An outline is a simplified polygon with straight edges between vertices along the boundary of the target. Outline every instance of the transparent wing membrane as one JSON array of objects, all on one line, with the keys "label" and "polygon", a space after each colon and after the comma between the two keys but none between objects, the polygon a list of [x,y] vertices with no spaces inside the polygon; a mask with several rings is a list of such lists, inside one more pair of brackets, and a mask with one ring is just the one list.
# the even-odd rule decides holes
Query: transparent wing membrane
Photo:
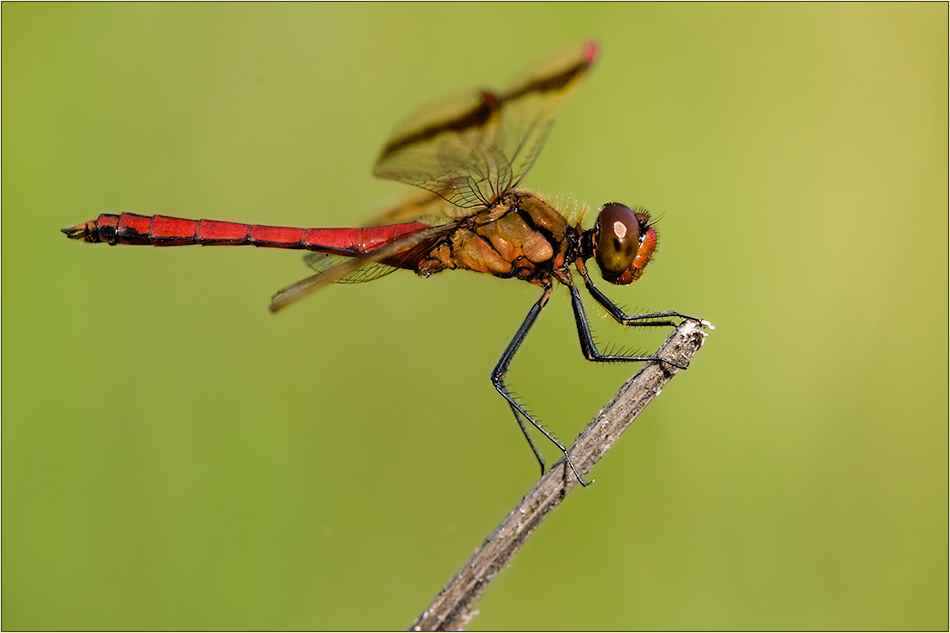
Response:
[{"label": "transparent wing membrane", "polygon": [[415,191],[412,195],[401,198],[381,211],[368,222],[365,226],[382,226],[405,223],[416,221],[433,226],[445,224],[465,215],[471,214],[470,210],[460,208],[448,202],[440,196],[428,191]]},{"label": "transparent wing membrane", "polygon": [[486,91],[446,99],[420,110],[398,127],[378,158],[374,173],[378,176],[401,181],[421,187],[464,209],[485,205],[518,183],[530,168],[548,136],[558,109],[590,67],[596,55],[596,47],[590,42],[567,50],[531,70],[508,91],[498,94]]},{"label": "transparent wing membrane", "polygon": [[364,255],[350,258],[344,256],[325,262],[318,263],[319,270],[316,274],[294,283],[279,290],[272,298],[271,311],[275,312],[295,301],[329,284],[339,282],[352,283],[371,280],[362,278],[361,268],[378,263],[429,240],[437,238],[455,229],[452,225],[432,227],[407,235]]},{"label": "transparent wing membrane", "polygon": [[[398,268],[377,262],[367,262],[361,267],[338,279],[333,283],[348,284],[364,283],[378,279],[398,270]],[[311,268],[317,273],[322,273],[353,258],[344,256],[321,253],[309,253],[303,258],[306,265]]]}]

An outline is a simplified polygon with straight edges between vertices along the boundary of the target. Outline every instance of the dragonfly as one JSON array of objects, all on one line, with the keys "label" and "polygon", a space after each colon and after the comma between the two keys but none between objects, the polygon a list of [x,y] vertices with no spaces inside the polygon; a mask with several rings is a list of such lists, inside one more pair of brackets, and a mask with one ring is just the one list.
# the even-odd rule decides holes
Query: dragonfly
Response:
[{"label": "dragonfly", "polygon": [[362,228],[294,228],[127,213],[102,213],[96,219],[61,230],[70,238],[90,243],[167,246],[251,246],[311,251],[303,258],[314,274],[278,290],[269,306],[273,313],[331,283],[360,283],[375,280],[402,268],[426,277],[445,270],[470,270],[501,278],[522,280],[540,288],[541,292],[491,373],[491,383],[507,403],[544,474],[546,464],[528,429],[532,426],[560,450],[578,482],[586,487],[563,444],[528,412],[505,384],[509,365],[552,294],[555,281],[568,289],[583,357],[594,362],[657,362],[685,370],[675,362],[651,355],[601,353],[595,343],[572,269],[576,271],[590,295],[613,319],[624,326],[675,327],[679,320],[694,318],[672,311],[628,315],[594,285],[585,263],[593,257],[605,282],[625,286],[640,278],[657,248],[659,236],[647,210],[612,201],[602,206],[592,229],[582,228],[585,209],[562,210],[540,194],[518,187],[543,147],[560,107],[590,70],[598,55],[598,45],[591,40],[567,49],[532,68],[505,91],[480,90],[446,99],[421,109],[398,126],[376,160],[374,175],[414,185],[422,190],[391,206]]}]

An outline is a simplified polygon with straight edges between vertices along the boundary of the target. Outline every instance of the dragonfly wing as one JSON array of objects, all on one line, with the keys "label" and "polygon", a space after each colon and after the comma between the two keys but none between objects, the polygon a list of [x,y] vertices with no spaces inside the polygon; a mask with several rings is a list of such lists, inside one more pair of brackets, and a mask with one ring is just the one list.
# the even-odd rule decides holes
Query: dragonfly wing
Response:
[{"label": "dragonfly wing", "polygon": [[399,126],[377,160],[374,172],[377,176],[406,182],[428,190],[462,209],[488,204],[491,200],[519,182],[531,166],[543,146],[560,106],[589,69],[596,57],[597,47],[592,41],[567,50],[535,67],[506,92],[498,94],[486,91],[440,101],[416,113]]},{"label": "dragonfly wing", "polygon": [[365,226],[385,226],[395,224],[409,223],[415,221],[434,226],[448,223],[459,217],[469,214],[469,210],[462,209],[448,202],[442,197],[430,191],[416,191],[412,195],[404,197],[381,211],[368,222]]},{"label": "dragonfly wing", "polygon": [[373,173],[378,176],[406,182],[423,188],[462,208],[474,206],[488,199],[482,192],[491,188],[487,180],[491,174],[485,157],[480,156],[480,148],[495,146],[500,127],[500,102],[492,93],[479,93],[456,96],[434,103],[417,112],[399,126],[377,160]]},{"label": "dragonfly wing", "polygon": [[592,66],[598,54],[598,47],[592,40],[565,50],[535,67],[523,75],[503,97],[503,131],[501,137],[501,150],[510,161],[513,181],[511,186],[516,186],[534,163],[545,142],[560,108]]},{"label": "dragonfly wing", "polygon": [[[370,262],[339,279],[334,283],[347,284],[364,283],[378,279],[399,269],[379,262]],[[321,273],[334,267],[346,261],[351,261],[352,257],[313,252],[304,256],[304,262],[317,273]]]},{"label": "dragonfly wing", "polygon": [[[374,275],[372,272],[377,264],[386,268],[393,268],[379,263],[425,242],[438,239],[455,229],[454,224],[430,227],[405,236],[361,256],[351,258],[341,257],[337,259],[329,260],[325,263],[313,260],[317,265],[318,273],[280,289],[272,298],[270,308],[271,312],[276,312],[293,302],[329,284],[338,282],[351,283],[375,279],[390,271]],[[368,267],[368,275],[366,279],[360,279],[363,267]]]}]

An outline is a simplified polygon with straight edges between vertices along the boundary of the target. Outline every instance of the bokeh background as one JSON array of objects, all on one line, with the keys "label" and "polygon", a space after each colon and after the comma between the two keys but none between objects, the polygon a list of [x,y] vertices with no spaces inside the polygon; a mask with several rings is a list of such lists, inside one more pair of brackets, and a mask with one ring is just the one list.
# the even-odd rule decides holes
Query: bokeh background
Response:
[{"label": "bokeh background", "polygon": [[[699,314],[717,325],[704,349],[595,469],[596,485],[571,495],[488,590],[469,629],[946,629],[948,625],[948,8],[946,4],[730,5],[370,5],[6,4],[2,8],[2,592],[4,629],[385,629],[408,627],[535,480],[537,467],[488,374],[539,292],[526,284],[455,272],[423,280],[406,272],[365,286],[332,287],[275,317],[266,310],[272,292],[307,273],[294,251],[105,247],[67,242],[58,230],[110,210],[308,226],[354,226],[408,187],[370,178],[371,164],[393,126],[417,106],[446,93],[499,85],[554,51],[593,36],[603,46],[599,64],[566,107],[526,185],[598,205],[614,199],[646,206],[661,218],[662,249],[642,281],[607,293],[627,307]],[[635,368],[591,365],[580,356],[566,293],[560,289],[511,367],[511,385],[554,433],[570,442]],[[622,328],[599,317],[593,325],[603,343],[651,350],[666,334]]]}]

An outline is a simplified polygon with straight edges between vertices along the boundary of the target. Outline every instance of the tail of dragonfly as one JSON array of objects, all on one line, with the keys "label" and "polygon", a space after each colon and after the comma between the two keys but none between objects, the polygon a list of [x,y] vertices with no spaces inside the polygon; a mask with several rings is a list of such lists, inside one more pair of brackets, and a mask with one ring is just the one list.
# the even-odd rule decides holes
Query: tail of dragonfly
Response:
[{"label": "tail of dragonfly", "polygon": [[427,225],[416,222],[379,227],[355,228],[299,228],[267,226],[208,220],[190,220],[158,215],[146,216],[129,213],[116,214],[103,214],[94,220],[61,230],[68,238],[94,243],[165,246],[201,245],[206,246],[227,246],[246,245],[275,248],[298,249],[356,257],[369,253],[401,237],[431,228]]}]

